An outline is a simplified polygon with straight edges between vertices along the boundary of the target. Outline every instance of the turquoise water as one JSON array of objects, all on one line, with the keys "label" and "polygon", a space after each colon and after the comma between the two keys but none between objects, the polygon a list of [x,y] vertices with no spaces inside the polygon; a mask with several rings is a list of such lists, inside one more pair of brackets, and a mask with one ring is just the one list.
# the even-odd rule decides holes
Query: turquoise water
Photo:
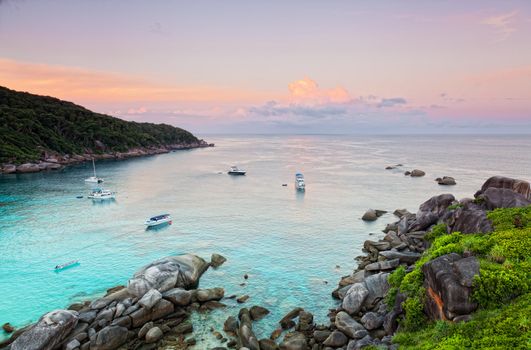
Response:
[{"label": "turquoise water", "polygon": [[[460,197],[471,196],[489,176],[500,174],[530,180],[531,140],[528,136],[431,136],[371,137],[335,136],[209,136],[207,141],[217,143],[215,148],[190,150],[132,160],[97,162],[98,174],[106,179],[105,187],[117,191],[117,201],[107,204],[96,204],[85,198],[89,188],[82,180],[91,174],[91,164],[70,167],[61,172],[0,176],[0,324],[7,322],[19,326],[37,319],[42,313],[100,294],[110,287],[125,283],[135,270],[155,259],[172,254],[191,252],[208,259],[213,252],[222,253],[229,260],[220,269],[208,271],[201,281],[201,287],[224,286],[227,295],[250,295],[247,307],[256,304],[267,307],[273,312],[256,325],[258,336],[268,336],[284,313],[296,306],[303,306],[313,312],[318,322],[326,322],[328,309],[336,305],[330,294],[341,276],[350,273],[355,266],[354,257],[360,254],[363,240],[380,238],[382,228],[395,218],[389,213],[372,224],[359,219],[367,208],[386,209],[406,208],[415,212],[420,203],[433,195],[450,191]],[[239,306],[228,300],[229,307],[208,316],[196,316],[196,320],[207,318],[207,322],[196,322],[197,327],[207,333],[212,322],[218,329],[228,314],[236,314]],[[143,226],[144,218],[164,212],[172,213],[173,225],[154,231],[146,231]],[[418,168],[427,171],[424,178],[404,177],[400,171],[384,170],[385,166],[402,162],[406,169]],[[301,170],[306,176],[307,190],[303,195],[294,190],[294,173]],[[459,185],[449,188],[438,186],[432,179],[444,175],[454,176]],[[246,177],[232,177],[218,172],[226,171],[233,163],[249,171]],[[58,273],[53,270],[54,265],[78,258],[80,265]],[[240,286],[246,273],[250,276],[245,286]]]}]

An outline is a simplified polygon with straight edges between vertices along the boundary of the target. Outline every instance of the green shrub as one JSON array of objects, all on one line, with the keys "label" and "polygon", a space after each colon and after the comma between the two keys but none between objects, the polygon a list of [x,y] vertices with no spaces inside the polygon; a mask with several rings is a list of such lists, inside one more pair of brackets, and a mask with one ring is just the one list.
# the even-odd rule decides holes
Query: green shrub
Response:
[{"label": "green shrub", "polygon": [[434,226],[432,228],[426,235],[424,238],[429,242],[433,242],[436,238],[447,234],[447,228],[446,224],[441,223]]},{"label": "green shrub", "polygon": [[496,231],[499,231],[517,228],[518,229],[531,228],[531,206],[520,208],[502,208],[496,209],[492,211],[487,214],[488,219],[491,220]]},{"label": "green shrub", "polygon": [[385,298],[385,302],[390,310],[394,305],[396,297],[403,279],[406,274],[406,269],[402,265],[389,274],[388,280],[390,287]]}]

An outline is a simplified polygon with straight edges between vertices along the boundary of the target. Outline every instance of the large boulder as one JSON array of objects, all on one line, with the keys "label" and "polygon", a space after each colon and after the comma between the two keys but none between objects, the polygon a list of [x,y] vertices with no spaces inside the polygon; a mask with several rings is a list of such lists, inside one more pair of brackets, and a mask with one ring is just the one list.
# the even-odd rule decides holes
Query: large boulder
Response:
[{"label": "large boulder", "polygon": [[445,213],[447,208],[455,201],[455,197],[451,194],[443,194],[441,195],[435,196],[423,203],[421,205],[414,221],[408,228],[409,231],[421,231],[426,229],[437,222]]},{"label": "large boulder", "polygon": [[440,185],[456,185],[456,182],[454,178],[449,176],[444,176],[441,178],[437,178],[435,181]]},{"label": "large boulder", "polygon": [[425,175],[425,172],[421,170],[417,169],[415,169],[411,171],[410,174],[411,177],[421,177]]},{"label": "large boulder", "polygon": [[217,288],[205,289],[199,289],[196,291],[196,295],[197,301],[201,302],[205,302],[215,300],[219,300],[223,298],[224,294],[224,289],[219,287],[215,287]]},{"label": "large boulder", "polygon": [[363,304],[369,293],[369,292],[364,282],[360,282],[362,283],[357,283],[350,287],[347,292],[342,302],[342,308],[352,315],[357,314],[360,310]]},{"label": "large boulder", "polygon": [[501,188],[508,189],[512,191],[520,194],[526,198],[531,200],[531,191],[529,182],[522,180],[514,179],[506,177],[499,176],[495,176],[490,178],[484,183],[479,191],[475,195],[476,199],[480,195],[484,193],[488,188]]},{"label": "large boulder", "polygon": [[448,232],[475,233],[487,233],[493,231],[492,222],[486,217],[486,212],[477,205],[473,203],[466,203],[464,207],[458,208],[447,215],[442,221],[447,224]]},{"label": "large boulder", "polygon": [[370,276],[365,279],[365,285],[369,293],[363,304],[367,308],[372,308],[380,300],[385,296],[389,288],[388,277],[390,273],[381,273],[383,272]]},{"label": "large boulder", "polygon": [[75,328],[78,322],[78,316],[77,312],[68,310],[56,310],[46,314],[40,318],[38,322],[23,333],[11,344],[11,350],[50,350],[55,348],[63,342],[71,331]]},{"label": "large boulder", "polygon": [[283,340],[279,346],[281,350],[308,350],[308,343],[306,338],[303,333],[297,332],[293,332],[286,334],[286,335]]},{"label": "large boulder", "polygon": [[173,288],[179,287],[187,289],[196,287],[202,274],[205,272],[209,265],[205,260],[195,255],[187,254],[186,255],[172,256],[157,260],[144,267],[134,274],[133,278],[129,280],[127,288],[130,293],[138,297],[141,297],[150,290],[154,288],[161,292],[167,291]]},{"label": "large boulder", "polygon": [[479,275],[479,263],[475,257],[462,258],[459,254],[453,253],[441,256],[423,265],[422,269],[424,274],[424,283],[427,293],[427,297],[426,310],[431,319],[451,320],[458,316],[469,314],[477,309],[477,304],[471,300],[471,288],[474,276]]},{"label": "large boulder", "polygon": [[337,328],[339,330],[350,338],[356,338],[359,330],[360,332],[366,329],[343,310],[337,313],[335,320],[335,325]]},{"label": "large boulder", "polygon": [[525,207],[531,205],[531,200],[526,198],[525,196],[510,189],[504,188],[499,188],[489,187],[481,194],[477,197],[483,207],[488,210],[492,210],[498,208],[504,208]]},{"label": "large boulder", "polygon": [[170,290],[163,293],[163,298],[170,301],[174,304],[178,306],[185,306],[190,304],[192,296],[192,292],[185,290],[181,288],[175,288]]},{"label": "large boulder", "polygon": [[150,309],[155,305],[162,299],[162,295],[159,291],[155,289],[150,289],[138,302],[138,304],[143,307],[147,309]]},{"label": "large boulder", "polygon": [[37,164],[29,163],[25,163],[16,167],[16,172],[19,173],[31,173],[38,172],[41,170],[39,166]]},{"label": "large boulder", "polygon": [[127,341],[128,335],[128,329],[124,327],[116,326],[107,326],[98,332],[94,338],[91,338],[90,347],[91,350],[111,350],[116,349],[122,345]]}]

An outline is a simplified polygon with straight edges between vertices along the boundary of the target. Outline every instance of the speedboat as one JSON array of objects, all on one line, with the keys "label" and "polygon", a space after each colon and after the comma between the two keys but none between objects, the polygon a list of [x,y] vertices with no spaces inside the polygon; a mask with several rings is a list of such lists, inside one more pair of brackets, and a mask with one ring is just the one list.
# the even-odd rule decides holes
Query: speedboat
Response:
[{"label": "speedboat", "polygon": [[237,166],[232,166],[228,172],[229,175],[245,175],[246,173],[246,171],[238,168]]},{"label": "speedboat", "polygon": [[67,268],[72,267],[76,265],[79,265],[79,261],[77,260],[74,260],[61,264],[55,266],[55,270],[57,271],[62,270]]},{"label": "speedboat", "polygon": [[296,173],[295,178],[295,188],[300,191],[305,191],[305,184],[304,177],[302,173]]},{"label": "speedboat", "polygon": [[92,190],[92,191],[88,196],[89,199],[98,200],[107,200],[114,199],[115,197],[115,192],[112,192],[108,190],[100,188],[97,188]]},{"label": "speedboat", "polygon": [[101,178],[97,177],[96,172],[94,157],[92,160],[93,165],[93,169],[94,175],[90,177],[85,179],[84,181],[88,183],[102,183],[105,181]]},{"label": "speedboat", "polygon": [[172,219],[169,213],[156,216],[152,217],[147,220],[146,220],[144,224],[148,227],[152,227],[168,223],[168,224],[172,224]]}]

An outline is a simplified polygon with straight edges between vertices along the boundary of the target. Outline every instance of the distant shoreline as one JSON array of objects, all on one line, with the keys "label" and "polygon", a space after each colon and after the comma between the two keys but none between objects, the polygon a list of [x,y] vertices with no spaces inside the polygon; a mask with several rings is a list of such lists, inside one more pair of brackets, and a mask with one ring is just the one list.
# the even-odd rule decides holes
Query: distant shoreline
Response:
[{"label": "distant shoreline", "polygon": [[16,164],[6,163],[0,164],[0,174],[14,174],[35,173],[43,171],[49,171],[60,170],[70,165],[83,163],[87,161],[96,160],[116,160],[147,156],[168,153],[172,151],[212,147],[216,146],[212,143],[208,143],[202,139],[197,142],[182,144],[173,144],[154,147],[140,147],[132,148],[125,152],[86,153],[78,155],[78,154],[71,155],[65,154],[49,154],[45,152],[43,157],[37,161],[20,164]]}]

